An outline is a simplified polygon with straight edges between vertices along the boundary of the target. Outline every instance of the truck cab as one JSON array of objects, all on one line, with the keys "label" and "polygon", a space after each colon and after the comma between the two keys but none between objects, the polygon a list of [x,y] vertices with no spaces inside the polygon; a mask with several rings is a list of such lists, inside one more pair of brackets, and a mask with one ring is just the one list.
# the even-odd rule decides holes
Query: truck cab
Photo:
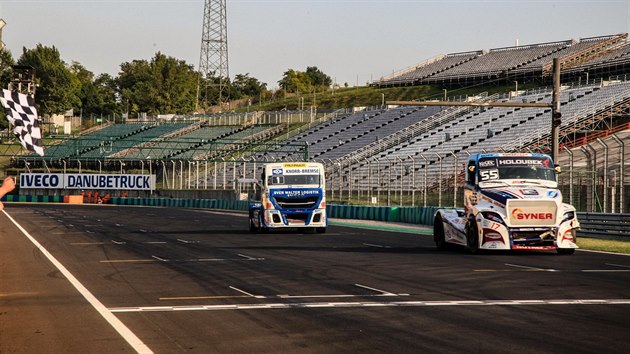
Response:
[{"label": "truck cab", "polygon": [[557,176],[559,169],[555,167],[550,156],[545,154],[523,153],[518,154],[496,153],[470,155],[466,167],[466,182],[464,188],[464,210],[454,210],[441,209],[437,211],[434,220],[434,239],[438,248],[444,248],[449,244],[457,244],[465,246],[473,253],[481,249],[486,250],[555,250],[560,254],[572,254],[576,248],[576,232],[579,228],[575,207],[563,202],[561,193],[558,189]]},{"label": "truck cab", "polygon": [[312,229],[319,233],[324,233],[327,226],[324,167],[321,163],[303,162],[293,162],[289,163],[269,163],[264,166],[259,185],[258,199],[250,200],[249,215],[249,227],[251,232],[267,232],[271,230],[292,228],[299,229]]}]

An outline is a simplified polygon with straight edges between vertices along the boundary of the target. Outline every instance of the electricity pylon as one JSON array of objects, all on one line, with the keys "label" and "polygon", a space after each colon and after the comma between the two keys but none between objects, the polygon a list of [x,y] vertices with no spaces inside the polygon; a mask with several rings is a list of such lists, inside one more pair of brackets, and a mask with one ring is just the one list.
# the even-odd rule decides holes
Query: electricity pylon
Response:
[{"label": "electricity pylon", "polygon": [[207,100],[207,92],[208,86],[213,86],[217,88],[219,105],[229,96],[228,87],[229,74],[228,63],[227,27],[226,0],[206,0],[204,8],[204,16],[199,66],[199,70],[201,75],[198,91],[198,98],[203,89]]}]

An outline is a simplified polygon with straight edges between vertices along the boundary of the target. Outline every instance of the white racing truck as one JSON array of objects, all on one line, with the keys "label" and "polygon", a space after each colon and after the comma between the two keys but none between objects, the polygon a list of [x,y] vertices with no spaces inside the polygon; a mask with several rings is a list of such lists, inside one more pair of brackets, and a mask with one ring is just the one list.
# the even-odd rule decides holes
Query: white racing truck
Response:
[{"label": "white racing truck", "polygon": [[434,219],[434,239],[438,249],[444,249],[450,244],[465,245],[472,254],[480,250],[556,250],[558,254],[573,254],[576,248],[576,232],[579,228],[575,207],[562,202],[562,193],[558,190],[557,175],[559,168],[555,168],[551,157],[545,154],[523,153],[514,154],[500,153],[484,153],[470,156],[466,167],[466,183],[464,189],[464,209],[441,209],[436,212]]}]

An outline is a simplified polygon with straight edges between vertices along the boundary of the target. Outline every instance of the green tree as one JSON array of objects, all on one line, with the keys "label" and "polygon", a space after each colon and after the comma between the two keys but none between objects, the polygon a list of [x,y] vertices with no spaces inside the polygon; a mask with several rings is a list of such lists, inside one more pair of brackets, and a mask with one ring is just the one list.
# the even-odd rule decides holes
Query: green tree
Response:
[{"label": "green tree", "polygon": [[260,97],[261,93],[266,90],[266,84],[261,82],[257,79],[249,76],[249,72],[245,74],[237,74],[234,79],[232,83],[232,98],[238,99],[244,96],[251,97],[257,99]]},{"label": "green tree", "polygon": [[23,48],[23,52],[17,63],[19,65],[32,66],[35,70],[35,80],[37,87],[35,98],[36,107],[40,115],[45,115],[60,114],[81,104],[79,98],[80,84],[78,79],[61,59],[59,51],[54,47],[48,47],[38,44],[35,48],[31,49]]},{"label": "green tree", "polygon": [[311,84],[310,79],[306,73],[294,70],[295,69],[289,69],[283,74],[283,78],[278,82],[281,88],[288,92],[294,93],[299,92],[311,92]]},{"label": "green tree", "polygon": [[312,85],[318,88],[323,90],[327,89],[332,85],[332,81],[331,77],[322,72],[321,70],[316,67],[312,66],[313,67],[307,67],[306,74],[309,78]]},{"label": "green tree", "polygon": [[118,89],[116,81],[110,74],[101,74],[94,80],[93,85],[96,91],[96,96],[98,99],[98,106],[96,108],[104,115],[109,115],[116,114],[121,115],[122,111],[122,107],[116,100]]},{"label": "green tree", "polygon": [[193,66],[187,64],[183,61],[170,57],[158,52],[150,62],[143,60],[135,60],[129,63],[121,63],[121,70],[118,79],[118,83],[123,111],[129,111],[134,114],[145,112],[151,115],[173,113],[191,113],[195,108],[197,93],[198,73],[194,71]]},{"label": "green tree", "polygon": [[292,69],[287,70],[283,75],[283,78],[278,83],[282,89],[283,89],[287,92],[296,93],[305,93],[317,91],[323,91],[329,88],[332,83],[331,78],[316,67],[307,67],[307,71],[303,72]]}]

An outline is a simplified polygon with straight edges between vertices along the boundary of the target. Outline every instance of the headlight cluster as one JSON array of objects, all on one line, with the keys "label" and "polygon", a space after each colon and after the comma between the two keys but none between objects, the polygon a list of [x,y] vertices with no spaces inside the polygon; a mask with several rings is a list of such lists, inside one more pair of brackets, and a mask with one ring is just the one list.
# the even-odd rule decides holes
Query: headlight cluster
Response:
[{"label": "headlight cluster", "polygon": [[564,212],[561,222],[562,223],[563,223],[567,221],[573,220],[575,217],[575,213],[574,211]]},{"label": "headlight cluster", "polygon": [[503,219],[498,213],[489,211],[485,211],[481,212],[482,215],[485,219],[490,220],[503,225],[506,225]]}]

